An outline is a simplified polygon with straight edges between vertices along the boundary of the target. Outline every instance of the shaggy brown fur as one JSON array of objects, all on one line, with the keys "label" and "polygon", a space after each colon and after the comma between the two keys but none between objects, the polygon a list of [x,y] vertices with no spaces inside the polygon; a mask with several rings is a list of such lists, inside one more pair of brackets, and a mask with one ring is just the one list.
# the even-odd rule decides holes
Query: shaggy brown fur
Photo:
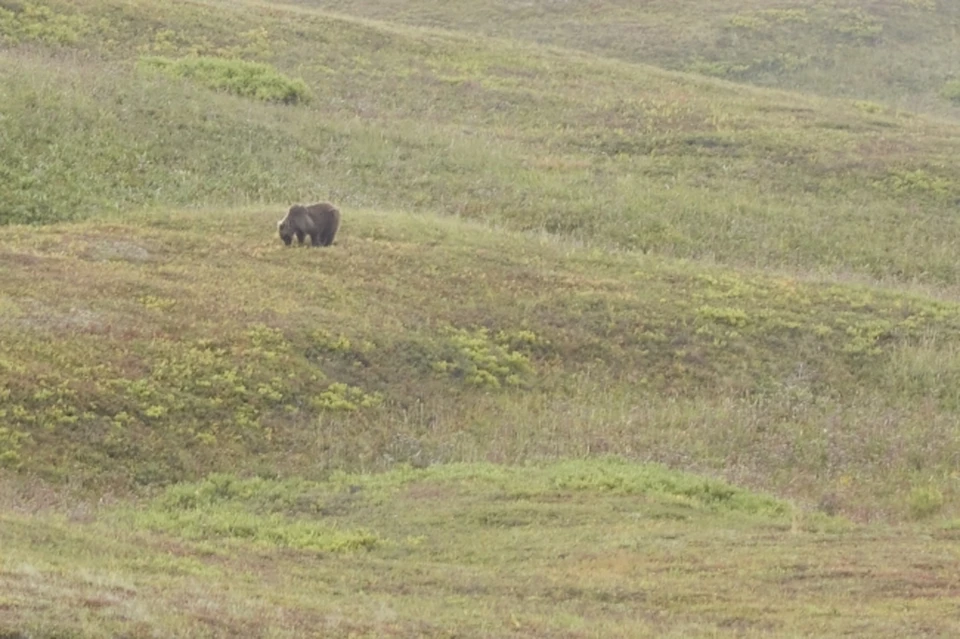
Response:
[{"label": "shaggy brown fur", "polygon": [[280,237],[287,246],[291,245],[293,237],[297,237],[299,244],[303,244],[305,236],[310,235],[312,246],[328,246],[332,244],[340,224],[340,211],[330,203],[324,202],[307,206],[297,205],[291,207],[285,218],[278,222],[278,230]]}]

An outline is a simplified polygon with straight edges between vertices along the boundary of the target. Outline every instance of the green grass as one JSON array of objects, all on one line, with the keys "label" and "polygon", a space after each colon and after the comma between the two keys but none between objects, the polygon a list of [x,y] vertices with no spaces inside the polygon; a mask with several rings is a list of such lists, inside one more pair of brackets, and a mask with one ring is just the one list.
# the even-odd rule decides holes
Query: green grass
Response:
[{"label": "green grass", "polygon": [[[820,272],[845,272],[874,279],[952,285],[959,281],[952,238],[958,234],[955,203],[960,196],[957,126],[864,102],[835,102],[788,94],[747,90],[734,85],[550,49],[363,22],[316,13],[221,7],[215,14],[203,5],[85,2],[86,27],[67,51],[48,57],[27,46],[3,52],[1,97],[18,116],[2,138],[4,156],[18,159],[3,168],[4,221],[37,222],[84,218],[107,210],[287,202],[324,196],[346,206],[436,212],[486,221],[515,229],[545,231],[596,245],[741,266]],[[178,59],[194,54],[263,63],[305,82],[316,97],[309,105],[271,106],[136,72],[142,54]],[[75,15],[75,5],[51,3],[66,15]]]},{"label": "green grass", "polygon": [[[915,93],[928,111],[949,115],[951,47],[938,47],[926,2],[708,8],[681,24],[676,5],[610,8],[594,13],[490,3],[325,5],[344,14],[270,3],[15,0],[0,6],[0,390],[0,636],[300,636],[321,630],[335,636],[810,636],[955,635],[955,555],[948,551],[960,519],[956,425],[960,416],[959,126],[953,120],[901,110],[899,66],[876,74],[863,58],[899,44],[905,58],[933,51]],[[292,203],[324,199],[343,209],[343,227],[331,249],[285,248],[275,224]],[[675,71],[681,68],[833,96],[823,66],[855,101],[762,89]],[[650,59],[621,30],[641,18],[659,24]],[[720,44],[679,51],[693,34],[744,41],[740,59]],[[753,57],[771,56],[772,42],[784,42],[776,82],[758,73]],[[481,35],[497,20],[511,26],[498,40]],[[823,57],[798,61],[795,46]]]},{"label": "green grass", "polygon": [[183,58],[174,60],[160,56],[146,56],[140,62],[142,68],[155,70],[175,78],[184,78],[208,88],[268,102],[278,102],[286,104],[293,104],[306,101],[310,98],[309,89],[302,80],[290,78],[279,73],[269,65],[238,60],[205,56]]},{"label": "green grass", "polygon": [[[945,636],[957,631],[954,586],[958,558],[948,548],[956,533],[950,529],[882,529],[854,526],[828,517],[804,515],[775,499],[659,468],[609,459],[510,468],[484,463],[415,470],[408,467],[377,475],[336,474],[320,482],[220,476],[171,489],[135,508],[116,504],[62,516],[0,514],[0,631],[38,636],[171,635],[186,636],[298,636],[321,632],[329,636],[465,636],[469,637],[720,636]],[[363,529],[378,543],[325,549],[290,542],[315,527],[342,533]],[[27,489],[16,494],[23,506],[39,498]],[[266,528],[276,533],[262,538],[249,534]],[[222,526],[227,510],[235,514],[231,526]]]},{"label": "green grass", "polygon": [[960,62],[960,54],[951,43],[960,11],[954,3],[931,0],[836,0],[831,2],[751,0],[734,3],[711,3],[689,0],[652,4],[603,0],[591,3],[435,2],[420,0],[401,0],[390,3],[337,0],[286,0],[270,4],[296,4],[397,23],[441,28],[552,45],[627,61],[720,77],[734,81],[836,97],[878,100],[900,108],[933,112],[958,117],[960,110],[939,92],[944,82],[954,79]]},{"label": "green grass", "polygon": [[960,81],[956,80],[951,80],[945,83],[941,91],[941,95],[955,103],[960,103]]},{"label": "green grass", "polygon": [[44,227],[12,226],[0,230],[2,360],[4,465],[96,492],[167,483],[243,466],[259,472],[278,467],[310,478],[334,469],[383,470],[398,462],[421,464],[485,460],[512,462],[610,453],[704,470],[817,505],[822,502],[860,517],[910,518],[915,488],[941,491],[940,516],[957,513],[954,459],[960,305],[921,294],[725,269],[629,253],[612,253],[453,220],[395,212],[349,210],[337,247],[322,251],[286,249],[275,235],[277,207],[141,214]]}]

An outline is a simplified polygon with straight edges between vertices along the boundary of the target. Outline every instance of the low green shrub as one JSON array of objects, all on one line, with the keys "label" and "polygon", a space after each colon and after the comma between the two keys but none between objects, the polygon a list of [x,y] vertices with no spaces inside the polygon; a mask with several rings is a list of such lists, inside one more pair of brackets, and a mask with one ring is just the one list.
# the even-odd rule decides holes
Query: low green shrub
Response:
[{"label": "low green shrub", "polygon": [[[167,532],[190,540],[231,540],[270,546],[327,552],[348,552],[374,548],[382,542],[378,535],[363,529],[342,529],[318,519],[317,506],[310,497],[320,488],[317,484],[298,480],[278,481],[258,478],[242,479],[226,474],[212,474],[202,481],[171,486],[145,509],[134,513],[134,519],[139,525],[151,530]],[[310,515],[301,518],[298,514]]]},{"label": "low green shrub", "polygon": [[32,41],[55,45],[66,45],[76,43],[89,27],[88,22],[83,16],[61,14],[48,7],[31,2],[26,2],[10,8],[0,7],[0,41],[15,44]]},{"label": "low green shrub", "polygon": [[309,86],[301,79],[288,77],[270,65],[241,60],[202,56],[173,59],[160,56],[147,56],[140,59],[140,68],[158,71],[173,78],[183,78],[217,91],[221,91],[268,102],[291,104],[307,102],[311,96]]},{"label": "low green shrub", "polygon": [[538,341],[537,335],[529,332],[506,333],[502,331],[493,336],[486,328],[480,328],[473,331],[462,329],[449,329],[449,351],[445,359],[433,363],[432,368],[438,373],[464,379],[468,385],[491,388],[499,388],[503,385],[515,387],[523,386],[534,373],[534,369],[528,357],[517,348],[530,347]]},{"label": "low green shrub", "polygon": [[919,520],[928,518],[940,512],[944,504],[944,498],[942,493],[937,488],[932,487],[918,487],[912,490],[909,497],[908,504],[911,517],[915,520]]},{"label": "low green shrub", "polygon": [[941,90],[941,96],[960,106],[960,80],[951,80],[944,84]]}]

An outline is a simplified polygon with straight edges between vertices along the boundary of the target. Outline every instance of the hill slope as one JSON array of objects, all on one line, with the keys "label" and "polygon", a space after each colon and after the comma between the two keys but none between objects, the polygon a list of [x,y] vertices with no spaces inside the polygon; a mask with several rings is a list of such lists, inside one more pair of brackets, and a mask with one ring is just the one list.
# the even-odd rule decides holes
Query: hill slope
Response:
[{"label": "hill slope", "polygon": [[960,84],[956,73],[960,65],[960,51],[956,46],[956,33],[960,25],[960,8],[956,3],[940,0],[834,0],[830,2],[754,0],[734,3],[708,3],[692,0],[641,3],[619,0],[602,0],[585,3],[551,2],[430,2],[422,0],[399,0],[391,2],[360,2],[340,0],[286,0],[280,4],[297,4],[405,24],[439,27],[583,50],[604,56],[760,85],[830,96],[876,100],[900,108],[960,116]]},{"label": "hill slope", "polygon": [[[544,230],[595,244],[744,266],[853,274],[884,280],[955,285],[960,279],[955,255],[958,227],[960,129],[955,125],[890,111],[873,104],[833,102],[742,87],[554,50],[359,21],[314,12],[213,4],[92,1],[70,3],[50,1],[47,13],[20,12],[15,32],[21,45],[0,53],[1,97],[15,116],[0,142],[2,154],[18,161],[4,167],[2,220],[34,222],[81,218],[101,211],[156,206],[193,206],[282,202],[328,196],[347,206],[428,211],[460,215],[523,230]],[[233,56],[269,64],[292,80],[303,79],[314,99],[294,106],[275,105],[168,78],[144,63],[159,56],[174,60],[192,53]],[[58,42],[49,54],[35,43]]]},{"label": "hill slope", "polygon": [[662,637],[837,636],[866,633],[878,637],[945,635],[957,632],[955,582],[958,560],[949,548],[956,531],[891,531],[850,527],[823,517],[794,517],[782,502],[660,469],[593,460],[513,469],[488,464],[454,465],[419,471],[404,469],[376,476],[339,475],[322,482],[217,477],[173,488],[141,506],[74,510],[72,521],[0,512],[0,633],[38,637],[126,635],[330,637],[503,637]]},{"label": "hill slope", "polygon": [[[755,90],[567,52],[368,22],[308,10],[213,3],[51,2],[5,8],[0,91],[14,118],[3,135],[5,222],[53,222],[93,217],[100,221],[2,229],[3,334],[4,464],[97,490],[169,482],[223,467],[321,473],[333,468],[384,468],[397,461],[520,460],[603,452],[680,464],[864,516],[914,516],[914,501],[952,512],[958,308],[948,300],[958,278],[956,126],[867,106]],[[272,227],[286,204],[329,195],[347,211],[340,247],[324,252],[283,251]],[[417,210],[475,218],[502,230],[410,214]],[[842,283],[866,277],[880,278],[891,291]],[[773,275],[728,267],[778,267]]]},{"label": "hill slope", "polygon": [[[0,636],[305,636],[566,636],[955,635],[958,435],[960,392],[958,125],[881,106],[745,87],[579,52],[264,3],[124,0],[0,0],[0,416]],[[284,248],[274,226],[290,203],[324,198],[338,202],[345,216],[335,247]]]},{"label": "hill slope", "polygon": [[315,476],[336,468],[377,470],[401,461],[419,464],[481,460],[514,461],[610,453],[704,469],[814,503],[824,500],[862,515],[910,516],[912,493],[932,485],[953,512],[953,482],[960,305],[918,296],[677,263],[658,258],[583,249],[456,221],[353,209],[347,213],[338,245],[327,250],[285,249],[272,228],[278,213],[234,209],[149,215],[41,228],[15,226],[0,230],[0,337],[4,345],[0,374],[4,396],[3,456],[7,465],[97,490],[194,478],[219,468]]}]

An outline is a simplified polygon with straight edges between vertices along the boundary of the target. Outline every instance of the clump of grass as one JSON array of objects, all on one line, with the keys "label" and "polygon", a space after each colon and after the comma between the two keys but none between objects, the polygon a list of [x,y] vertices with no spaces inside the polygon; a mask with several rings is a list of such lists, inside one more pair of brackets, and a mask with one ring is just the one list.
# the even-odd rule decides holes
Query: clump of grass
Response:
[{"label": "clump of grass", "polygon": [[302,79],[288,77],[269,64],[242,60],[203,56],[174,59],[158,56],[146,56],[139,59],[141,68],[155,70],[173,78],[183,78],[207,88],[267,102],[277,102],[285,104],[295,104],[309,101],[312,95],[308,86]]},{"label": "clump of grass", "polygon": [[89,22],[83,15],[60,13],[48,6],[34,2],[12,2],[12,9],[0,5],[0,42],[11,44],[34,41],[54,45],[65,45],[77,43],[89,29]]},{"label": "clump of grass", "polygon": [[885,110],[885,106],[872,101],[858,100],[853,102],[853,106],[860,111],[864,113],[873,114],[881,113]]},{"label": "clump of grass", "polygon": [[537,340],[536,335],[528,331],[512,335],[502,331],[493,336],[486,328],[480,328],[473,331],[462,329],[448,329],[448,339],[452,351],[448,357],[434,363],[433,368],[436,372],[464,380],[469,385],[490,388],[499,388],[503,385],[515,387],[521,386],[534,372],[531,362],[525,354],[512,348],[512,346],[535,344]]},{"label": "clump of grass", "polygon": [[600,463],[575,461],[563,462],[551,467],[549,471],[549,481],[559,489],[613,492],[620,494],[646,494],[671,498],[706,509],[779,516],[787,514],[791,510],[786,502],[768,496],[742,490],[721,481],[698,477],[670,470],[655,465],[630,463],[620,459],[613,458]]},{"label": "clump of grass", "polygon": [[960,105],[960,80],[951,80],[944,84],[940,92],[941,96],[955,104]]},{"label": "clump of grass", "polygon": [[[20,449],[23,441],[29,437],[29,434],[21,431],[4,427],[0,427],[0,468],[8,468],[17,469],[21,464]],[[0,419],[5,418],[7,411],[6,409],[0,409]]]},{"label": "clump of grass", "polygon": [[947,199],[953,200],[960,192],[960,187],[953,179],[935,174],[925,168],[918,168],[914,170],[892,170],[889,176],[882,180],[877,182],[878,186],[897,196],[921,196],[930,198]]},{"label": "clump of grass", "polygon": [[932,486],[914,488],[909,494],[908,505],[909,513],[912,519],[917,520],[925,519],[934,516],[942,510],[944,503],[944,497],[940,490]]},{"label": "clump of grass", "polygon": [[871,43],[876,42],[884,31],[884,26],[880,19],[859,8],[841,9],[830,20],[828,28],[834,32],[850,40]]},{"label": "clump of grass", "polygon": [[[131,514],[135,524],[150,530],[170,533],[187,539],[212,541],[229,540],[276,547],[329,552],[340,552],[373,549],[381,543],[381,538],[364,529],[344,530],[311,518],[285,516],[275,505],[286,502],[284,498],[295,499],[304,497],[303,493],[293,492],[297,487],[264,480],[238,480],[230,475],[213,475],[198,483],[171,487],[146,509]],[[250,506],[257,503],[268,505],[268,512]]]},{"label": "clump of grass", "polygon": [[311,407],[320,411],[340,411],[353,412],[363,408],[374,408],[383,404],[383,396],[378,393],[369,393],[360,388],[343,383],[333,383],[310,402]]},{"label": "clump of grass", "polygon": [[570,460],[527,466],[506,466],[488,463],[454,463],[421,468],[401,465],[382,473],[335,472],[324,482],[299,479],[279,480],[258,477],[242,479],[231,474],[217,473],[198,481],[170,486],[153,503],[152,509],[167,512],[207,511],[227,506],[263,515],[305,516],[318,517],[325,509],[327,503],[344,493],[358,493],[357,498],[378,502],[405,491],[409,486],[427,484],[448,487],[462,493],[517,500],[533,500],[560,494],[588,493],[645,496],[650,500],[685,505],[692,510],[760,515],[778,519],[793,512],[786,501],[739,488],[718,480],[672,470],[656,464],[632,462],[618,457],[609,456],[587,460]]},{"label": "clump of grass", "polygon": [[[321,351],[326,353],[339,354],[348,354],[354,352],[354,346],[349,338],[345,335],[341,333],[336,335],[325,329],[316,329],[310,334],[311,344]],[[359,354],[374,348],[373,344],[368,343],[359,345]]]}]

